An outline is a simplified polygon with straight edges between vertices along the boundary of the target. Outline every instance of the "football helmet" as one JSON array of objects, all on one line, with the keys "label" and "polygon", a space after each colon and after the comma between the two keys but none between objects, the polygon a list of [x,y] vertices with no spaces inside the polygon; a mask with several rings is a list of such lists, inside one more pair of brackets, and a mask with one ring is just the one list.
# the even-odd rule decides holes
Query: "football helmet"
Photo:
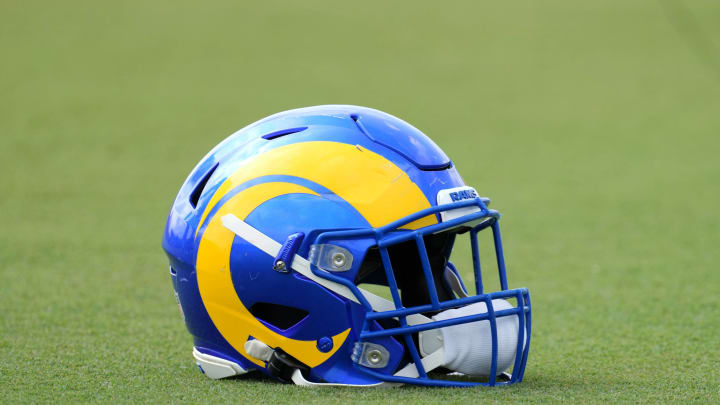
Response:
[{"label": "football helmet", "polygon": [[[191,172],[173,203],[164,233],[163,247],[169,258],[172,283],[185,323],[194,340],[193,356],[201,371],[211,378],[223,378],[258,370],[278,380],[303,385],[391,386],[405,383],[432,386],[508,385],[522,380],[528,356],[531,330],[531,306],[527,288],[508,289],[497,211],[488,208],[489,199],[479,197],[475,189],[465,184],[449,157],[430,138],[401,119],[373,109],[353,106],[332,105],[297,109],[272,115],[237,131],[209,152]],[[500,291],[484,292],[478,236],[484,229],[494,244]],[[465,239],[468,264],[456,266],[452,254],[460,239]],[[461,274],[474,276],[473,288],[467,288]]]}]

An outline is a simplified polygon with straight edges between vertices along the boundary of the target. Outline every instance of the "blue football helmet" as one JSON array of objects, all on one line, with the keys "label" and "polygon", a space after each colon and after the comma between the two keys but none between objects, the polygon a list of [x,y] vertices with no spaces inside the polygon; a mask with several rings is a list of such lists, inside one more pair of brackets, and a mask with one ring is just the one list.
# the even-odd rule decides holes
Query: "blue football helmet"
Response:
[{"label": "blue football helmet", "polygon": [[[422,132],[398,118],[373,109],[353,106],[332,105],[297,109],[276,114],[245,127],[224,140],[200,161],[182,186],[170,211],[162,243],[169,259],[172,282],[185,323],[194,340],[193,356],[201,371],[211,378],[223,378],[258,370],[278,380],[307,386],[322,385],[383,386],[407,383],[430,386],[508,385],[522,380],[528,356],[531,328],[531,313],[528,289],[508,289],[497,211],[488,208],[489,200],[478,196],[475,189],[465,184],[449,157]],[[500,291],[484,292],[477,233],[487,229],[491,232],[498,269]],[[464,268],[474,275],[474,293],[466,287],[460,272],[451,259],[456,239],[468,237],[473,258]]]}]

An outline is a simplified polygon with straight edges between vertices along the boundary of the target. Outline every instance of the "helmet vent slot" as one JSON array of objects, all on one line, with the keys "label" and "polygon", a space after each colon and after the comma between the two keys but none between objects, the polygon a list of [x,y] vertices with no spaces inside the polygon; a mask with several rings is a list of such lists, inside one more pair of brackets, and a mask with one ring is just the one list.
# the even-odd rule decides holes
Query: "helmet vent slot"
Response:
[{"label": "helmet vent slot", "polygon": [[364,126],[359,120],[360,120],[360,116],[357,114],[351,114],[350,117],[356,125],[359,130],[366,136],[372,140],[375,141],[372,137],[367,131]]},{"label": "helmet vent slot", "polygon": [[196,208],[200,197],[207,183],[214,172],[218,166],[217,162],[202,178],[195,187],[190,195],[189,201],[193,208]]},{"label": "helmet vent slot", "polygon": [[263,135],[262,138],[268,140],[274,139],[282,136],[291,134],[301,132],[307,129],[309,127],[306,126],[302,127],[290,128],[276,131]]},{"label": "helmet vent slot", "polygon": [[286,330],[299,323],[308,316],[309,312],[298,308],[278,304],[259,302],[252,305],[250,309],[251,314],[262,321],[275,327],[281,330]]}]

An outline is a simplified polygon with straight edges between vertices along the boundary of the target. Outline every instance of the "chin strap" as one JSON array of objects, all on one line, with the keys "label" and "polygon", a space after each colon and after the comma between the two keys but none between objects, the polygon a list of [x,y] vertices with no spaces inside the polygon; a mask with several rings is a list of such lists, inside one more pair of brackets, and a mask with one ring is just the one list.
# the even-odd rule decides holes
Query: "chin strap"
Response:
[{"label": "chin strap", "polygon": [[371,384],[352,384],[330,383],[318,383],[309,381],[303,376],[301,367],[296,368],[297,364],[291,364],[294,359],[289,360],[283,355],[278,356],[278,352],[266,344],[256,339],[246,341],[244,347],[246,352],[251,356],[266,363],[268,371],[277,378],[284,382],[292,382],[297,386],[311,387],[334,386],[341,387],[366,387],[389,388],[401,385],[401,384],[388,383],[384,382]]},{"label": "chin strap", "polygon": [[[332,383],[317,383],[306,380],[300,370],[296,369],[292,375],[292,382],[299,386],[310,387],[337,386],[348,387],[387,388],[392,388],[402,386],[402,383],[393,383],[385,382],[363,385]],[[443,365],[444,355],[443,348],[421,359],[425,371],[428,372]],[[411,363],[393,375],[401,377],[416,378],[420,376],[414,363]]]},{"label": "chin strap", "polygon": [[[272,375],[284,382],[293,382],[295,385],[307,387],[320,387],[327,386],[389,388],[400,386],[400,383],[393,383],[383,382],[371,384],[318,383],[309,381],[303,376],[301,368],[295,368],[295,366],[303,367],[298,364],[291,364],[294,360],[283,359],[282,355],[278,356],[278,352],[266,344],[256,339],[246,341],[244,347],[246,352],[251,356],[266,363],[268,369]],[[441,348],[429,355],[424,357],[421,361],[426,372],[431,371],[443,365],[444,357],[444,350]],[[414,363],[410,363],[393,375],[401,377],[416,378],[420,375]]]},{"label": "chin strap", "polygon": [[[431,371],[443,365],[444,361],[444,350],[442,347],[437,350],[421,359],[422,364],[424,369],[426,373]],[[415,364],[416,363],[410,363],[402,369],[394,374],[394,376],[407,377],[411,378],[415,378],[419,377],[419,373]]]}]

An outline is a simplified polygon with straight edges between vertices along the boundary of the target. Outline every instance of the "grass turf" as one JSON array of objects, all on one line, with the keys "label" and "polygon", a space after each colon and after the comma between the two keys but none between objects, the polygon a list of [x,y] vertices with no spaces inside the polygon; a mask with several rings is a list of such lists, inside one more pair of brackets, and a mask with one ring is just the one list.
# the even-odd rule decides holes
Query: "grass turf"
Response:
[{"label": "grass turf", "polygon": [[[633,2],[461,2],[263,3],[139,1],[127,2],[3,2],[0,6],[0,346],[0,402],[111,402],[326,403],[382,401],[386,403],[561,402],[720,402],[720,214],[720,53],[720,7],[710,0],[687,3],[666,0]],[[220,381],[209,381],[198,372],[190,356],[192,344],[177,313],[160,239],[167,211],[184,177],[204,153],[233,130],[268,114],[293,107],[328,103],[369,105],[401,116],[425,131],[450,154],[466,180],[505,214],[502,221],[511,285],[531,288],[535,326],[525,382],[508,388],[462,390],[405,388],[391,390],[303,389],[251,377]]]}]

